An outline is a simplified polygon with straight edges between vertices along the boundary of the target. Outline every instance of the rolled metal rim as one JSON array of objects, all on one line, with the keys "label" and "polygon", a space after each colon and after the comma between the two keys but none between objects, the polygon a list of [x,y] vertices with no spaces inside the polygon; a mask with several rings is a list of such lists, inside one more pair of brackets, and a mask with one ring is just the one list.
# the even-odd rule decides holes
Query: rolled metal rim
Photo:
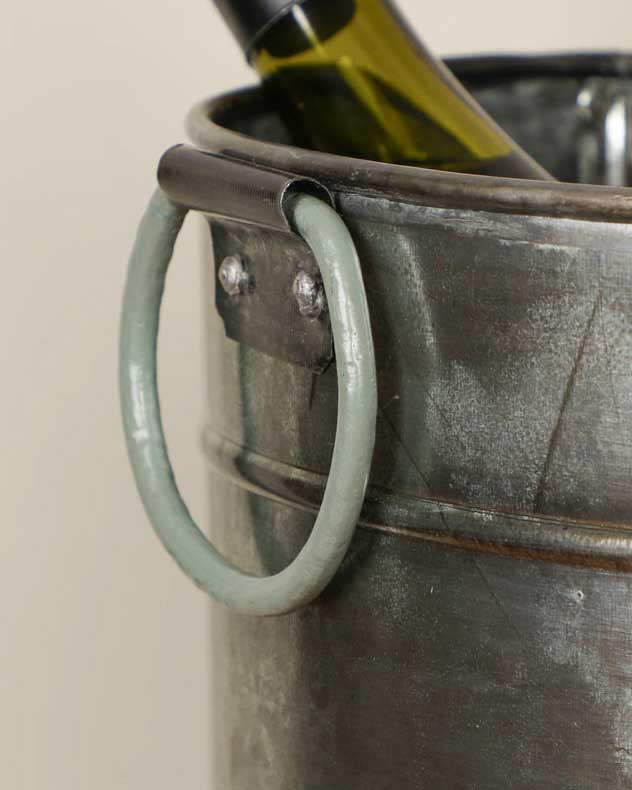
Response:
[{"label": "rolled metal rim", "polygon": [[[315,179],[334,192],[368,194],[416,205],[444,207],[611,222],[632,222],[632,189],[592,185],[535,181],[463,174],[351,158],[260,140],[229,128],[228,121],[266,107],[265,95],[260,87],[251,87],[201,101],[193,107],[187,118],[187,132],[191,140],[205,150],[226,155],[237,159]],[[617,54],[565,54],[546,56],[505,56],[455,59],[446,61],[457,75],[485,82],[495,74],[497,79],[541,76],[632,76],[632,55]]]}]

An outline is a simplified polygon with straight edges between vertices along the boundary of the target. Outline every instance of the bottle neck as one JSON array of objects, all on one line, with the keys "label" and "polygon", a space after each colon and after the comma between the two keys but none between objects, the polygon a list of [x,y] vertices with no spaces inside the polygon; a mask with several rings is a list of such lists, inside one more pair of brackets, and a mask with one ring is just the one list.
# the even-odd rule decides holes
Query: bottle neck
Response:
[{"label": "bottle neck", "polygon": [[[252,63],[265,79],[282,73],[287,88],[292,89],[293,75],[309,70],[334,71],[362,106],[370,108],[372,117],[396,140],[399,152],[384,151],[376,157],[388,161],[407,159],[405,149],[418,149],[420,139],[430,140],[425,129],[423,135],[410,120],[416,108],[437,129],[454,141],[450,165],[460,164],[453,158],[491,159],[510,154],[511,142],[471,99],[451,73],[417,39],[401,16],[388,0],[305,0],[295,4],[260,37],[253,51]],[[401,112],[400,97],[405,97],[407,111]]]},{"label": "bottle neck", "polygon": [[[388,162],[476,172],[512,173],[524,177],[547,178],[547,174],[513,143],[472,98],[440,60],[433,57],[408,26],[390,0],[234,0],[215,0],[261,77],[298,144],[333,153]],[[520,168],[509,157],[521,161]]]},{"label": "bottle neck", "polygon": [[282,17],[291,10],[293,6],[300,4],[304,0],[213,0],[216,6],[249,60],[252,52],[261,37]]}]

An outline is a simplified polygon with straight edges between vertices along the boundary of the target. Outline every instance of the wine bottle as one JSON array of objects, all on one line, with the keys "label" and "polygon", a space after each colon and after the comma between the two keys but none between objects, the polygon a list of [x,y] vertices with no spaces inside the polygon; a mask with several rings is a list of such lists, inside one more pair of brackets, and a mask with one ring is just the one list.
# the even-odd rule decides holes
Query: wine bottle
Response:
[{"label": "wine bottle", "polygon": [[418,40],[390,0],[214,0],[256,71],[257,70],[297,144],[327,152],[378,161],[456,171],[524,178],[551,179],[549,175],[490,118],[441,61],[432,56],[428,49]]}]

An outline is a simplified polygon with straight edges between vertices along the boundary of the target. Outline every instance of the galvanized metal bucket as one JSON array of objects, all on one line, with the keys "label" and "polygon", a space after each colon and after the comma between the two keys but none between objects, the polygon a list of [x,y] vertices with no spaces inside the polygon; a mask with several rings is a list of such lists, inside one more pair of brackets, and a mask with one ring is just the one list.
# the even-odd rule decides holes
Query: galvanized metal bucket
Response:
[{"label": "galvanized metal bucket", "polygon": [[[632,190],[622,187],[631,180],[632,58],[620,55],[465,59],[450,64],[481,102],[521,144],[558,178],[613,186],[531,182],[435,172],[337,157],[291,147],[281,121],[258,88],[204,102],[192,111],[187,128],[194,144],[240,166],[237,189],[228,183],[203,200],[183,149],[167,152],[160,179],[167,196],[207,213],[213,249],[208,244],[208,354],[210,414],[204,444],[210,467],[213,538],[223,555],[253,573],[274,574],[290,563],[308,537],[327,479],[336,427],[338,385],[329,316],[320,291],[317,262],[302,239],[256,214],[260,168],[284,172],[328,190],[356,245],[366,290],[377,366],[378,410],[375,452],[359,526],[341,567],[323,594],[307,607],[281,617],[248,617],[220,608],[213,615],[216,786],[233,790],[356,790],[400,788],[618,790],[632,787]],[[252,287],[230,290],[217,278],[225,261],[239,260]]]}]

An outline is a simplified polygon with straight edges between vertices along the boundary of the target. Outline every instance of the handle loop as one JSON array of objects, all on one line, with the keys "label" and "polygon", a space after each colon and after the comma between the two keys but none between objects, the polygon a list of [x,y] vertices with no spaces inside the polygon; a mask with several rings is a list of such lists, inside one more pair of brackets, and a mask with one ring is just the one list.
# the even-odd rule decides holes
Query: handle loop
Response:
[{"label": "handle loop", "polygon": [[300,194],[286,207],[293,227],[310,246],[319,265],[328,302],[335,346],[338,383],[338,413],[335,443],[330,472],[321,507],[310,536],[296,558],[282,572],[263,578],[241,571],[221,556],[194,523],[176,486],[165,443],[157,389],[156,358],[159,315],[165,279],[176,239],[187,210],[172,203],[159,188],[154,194],[143,217],[129,263],[122,311],[120,337],[120,397],[127,447],[136,482],[145,510],[162,543],[187,575],[215,599],[241,613],[257,615],[280,615],[307,605],[326,587],[338,568],[349,546],[364,498],[374,444],[377,401],[375,362],[366,297],[356,250],[346,226],[336,212],[316,197]]}]

